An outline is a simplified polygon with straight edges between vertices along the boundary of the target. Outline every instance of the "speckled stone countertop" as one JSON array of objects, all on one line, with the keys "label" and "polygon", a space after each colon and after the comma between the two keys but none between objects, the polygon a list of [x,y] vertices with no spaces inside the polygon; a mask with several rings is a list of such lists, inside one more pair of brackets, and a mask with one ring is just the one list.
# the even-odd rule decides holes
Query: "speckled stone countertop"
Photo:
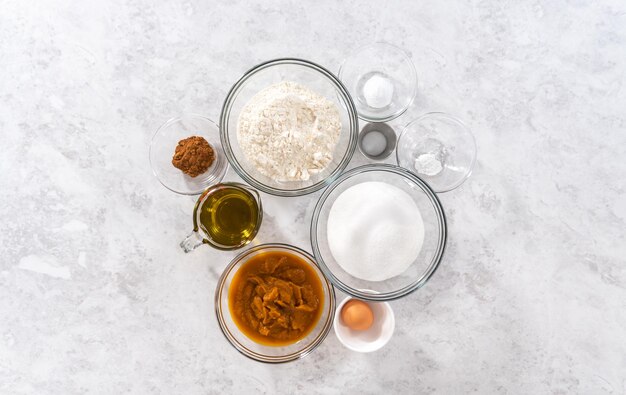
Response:
[{"label": "speckled stone countertop", "polygon": [[[418,2],[315,1],[229,2],[124,0],[31,2],[3,0],[0,11],[0,394],[109,394],[337,393],[624,394],[626,389],[626,7],[622,0]],[[250,66],[275,57],[294,56],[310,59],[336,71],[348,50],[374,40],[390,41],[410,51],[420,77],[420,92],[412,108],[391,124],[398,127],[427,111],[442,110],[462,118],[475,134],[479,152],[474,175],[457,190],[440,195],[448,217],[450,236],[444,261],[431,281],[416,293],[392,303],[397,318],[396,333],[388,345],[375,354],[356,354],[342,347],[332,332],[321,346],[304,360],[278,366],[255,363],[236,352],[220,333],[213,310],[214,290],[219,274],[234,254],[203,248],[185,256],[177,245],[190,229],[193,199],[168,192],[151,174],[146,146],[155,130],[164,120],[184,112],[197,112],[217,120],[223,98],[232,83]],[[266,218],[258,240],[291,243],[309,250],[308,225],[317,194],[288,200],[264,195]],[[238,179],[231,170],[226,179]]]}]

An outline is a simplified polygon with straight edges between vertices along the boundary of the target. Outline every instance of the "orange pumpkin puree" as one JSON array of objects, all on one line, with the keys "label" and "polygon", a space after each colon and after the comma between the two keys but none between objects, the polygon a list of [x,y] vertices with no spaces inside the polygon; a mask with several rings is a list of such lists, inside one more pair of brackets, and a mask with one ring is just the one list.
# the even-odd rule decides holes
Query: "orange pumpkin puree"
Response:
[{"label": "orange pumpkin puree", "polygon": [[236,272],[229,288],[229,308],[234,321],[239,329],[253,341],[265,345],[280,346],[294,343],[303,338],[314,328],[321,315],[324,295],[321,282],[317,274],[310,264],[297,256],[283,252],[268,252],[254,256]]}]

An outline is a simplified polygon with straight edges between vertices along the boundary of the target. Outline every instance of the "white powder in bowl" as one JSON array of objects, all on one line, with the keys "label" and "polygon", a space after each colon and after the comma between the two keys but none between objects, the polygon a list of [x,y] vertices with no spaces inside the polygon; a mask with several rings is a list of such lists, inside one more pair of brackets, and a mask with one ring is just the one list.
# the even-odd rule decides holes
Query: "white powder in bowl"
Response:
[{"label": "white powder in bowl", "polygon": [[443,169],[442,163],[438,159],[436,154],[430,153],[425,153],[427,154],[422,154],[417,157],[414,162],[414,167],[417,172],[429,176],[434,176],[440,173]]},{"label": "white powder in bowl", "polygon": [[394,86],[392,81],[388,78],[379,74],[375,74],[364,83],[363,90],[363,94],[367,103],[370,107],[378,109],[386,107],[392,102],[394,93]]},{"label": "white powder in bowl", "polygon": [[342,126],[338,108],[332,101],[295,82],[283,81],[263,89],[252,98],[241,111],[238,121],[237,136],[239,144],[248,161],[262,174],[276,181],[306,181],[326,168],[333,161],[333,153],[338,142]]},{"label": "white powder in bowl", "polygon": [[406,271],[417,258],[421,250],[424,237],[424,225],[419,209],[411,196],[401,189],[384,182],[365,182],[348,188],[336,199],[329,213],[327,232],[329,247],[336,262],[349,274],[360,279],[370,281],[382,281],[399,275]]},{"label": "white powder in bowl", "polygon": [[387,147],[387,140],[385,136],[381,132],[377,131],[370,131],[363,136],[361,144],[361,148],[369,155],[375,157],[383,153]]}]

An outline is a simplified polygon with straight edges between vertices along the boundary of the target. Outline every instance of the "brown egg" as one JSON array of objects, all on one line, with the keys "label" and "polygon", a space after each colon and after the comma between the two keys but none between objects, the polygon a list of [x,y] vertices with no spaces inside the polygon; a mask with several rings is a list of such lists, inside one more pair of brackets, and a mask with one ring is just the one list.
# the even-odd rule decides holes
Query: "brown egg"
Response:
[{"label": "brown egg", "polygon": [[343,323],[351,329],[359,331],[366,330],[371,327],[374,320],[374,316],[372,310],[368,304],[359,300],[353,299],[345,303],[341,311],[341,318]]}]

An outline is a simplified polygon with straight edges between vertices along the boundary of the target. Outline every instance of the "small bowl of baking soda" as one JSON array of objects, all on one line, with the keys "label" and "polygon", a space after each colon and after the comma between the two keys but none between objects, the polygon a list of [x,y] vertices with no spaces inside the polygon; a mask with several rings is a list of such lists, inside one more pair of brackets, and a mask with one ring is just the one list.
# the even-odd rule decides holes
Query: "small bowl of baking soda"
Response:
[{"label": "small bowl of baking soda", "polygon": [[406,125],[398,138],[396,153],[397,164],[402,167],[416,174],[430,186],[437,193],[448,192],[460,186],[471,175],[476,159],[477,150],[475,140],[469,129],[458,119],[450,115],[440,112],[432,112],[423,115]]}]

